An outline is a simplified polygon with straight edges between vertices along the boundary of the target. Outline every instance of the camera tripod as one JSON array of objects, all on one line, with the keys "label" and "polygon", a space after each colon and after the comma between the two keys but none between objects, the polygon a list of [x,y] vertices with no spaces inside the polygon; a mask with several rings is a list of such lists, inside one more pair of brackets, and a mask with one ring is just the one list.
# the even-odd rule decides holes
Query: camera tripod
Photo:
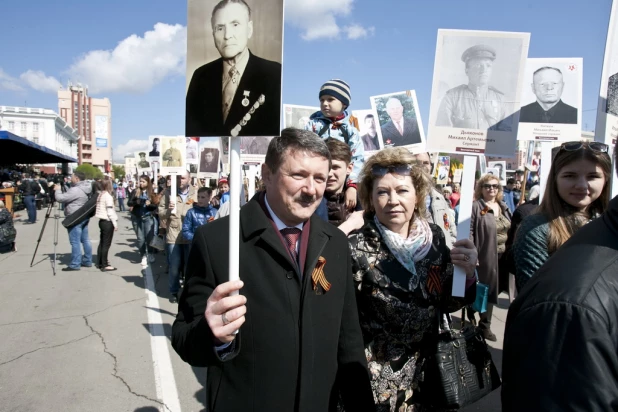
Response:
[{"label": "camera tripod", "polygon": [[[58,210],[56,210],[54,216],[55,223],[54,226],[54,244],[52,266],[53,275],[56,276],[56,272],[57,256],[56,249],[58,242],[58,228],[60,216]],[[37,241],[37,244],[35,248],[30,266],[31,267],[33,266],[35,257],[46,227],[46,225],[51,215],[54,206],[56,202],[52,201],[48,207],[46,212],[45,217],[41,231]]]}]

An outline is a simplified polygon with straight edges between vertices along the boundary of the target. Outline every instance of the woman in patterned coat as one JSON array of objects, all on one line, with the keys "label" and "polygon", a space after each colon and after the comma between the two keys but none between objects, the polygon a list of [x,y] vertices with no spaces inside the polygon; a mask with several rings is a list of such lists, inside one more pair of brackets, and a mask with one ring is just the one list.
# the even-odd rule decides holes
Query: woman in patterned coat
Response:
[{"label": "woman in patterned coat", "polygon": [[[406,412],[429,410],[413,398],[419,379],[417,364],[421,362],[420,352],[422,344],[436,335],[440,310],[451,313],[475,299],[475,269],[477,253],[472,242],[466,239],[456,242],[453,250],[449,251],[442,230],[437,226],[426,221],[426,196],[430,189],[431,179],[415,162],[410,152],[402,148],[388,148],[369,158],[364,166],[359,190],[360,198],[366,212],[366,224],[361,230],[349,237],[353,263],[352,269],[357,290],[357,300],[361,325],[377,411]],[[451,297],[454,264],[461,265],[467,276],[465,298]]]}]

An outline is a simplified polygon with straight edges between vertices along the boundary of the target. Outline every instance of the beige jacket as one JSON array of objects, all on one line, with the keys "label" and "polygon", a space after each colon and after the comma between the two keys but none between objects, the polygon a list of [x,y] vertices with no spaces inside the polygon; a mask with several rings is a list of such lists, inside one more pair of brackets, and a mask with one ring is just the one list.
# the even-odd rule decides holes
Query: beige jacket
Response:
[{"label": "beige jacket", "polygon": [[166,238],[166,244],[189,244],[190,242],[181,235],[183,222],[186,215],[187,211],[193,207],[193,203],[197,202],[197,193],[194,187],[190,186],[189,189],[189,193],[185,203],[179,195],[176,196],[176,213],[172,215],[172,211],[169,207],[170,203],[170,188],[166,189],[163,193],[158,208],[159,220],[164,223],[167,229]]},{"label": "beige jacket", "polygon": [[115,208],[113,196],[104,190],[103,192],[99,193],[96,205],[95,217],[103,220],[107,220],[112,222],[115,229],[119,225],[117,224],[118,218]]}]

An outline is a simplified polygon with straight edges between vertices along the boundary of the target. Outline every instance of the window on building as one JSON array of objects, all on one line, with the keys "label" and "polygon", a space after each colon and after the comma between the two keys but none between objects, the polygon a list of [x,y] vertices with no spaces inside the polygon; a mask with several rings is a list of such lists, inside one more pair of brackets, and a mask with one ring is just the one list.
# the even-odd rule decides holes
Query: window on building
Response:
[{"label": "window on building", "polygon": [[20,127],[21,131],[24,132],[25,132],[27,128],[26,123],[27,122],[21,122]]},{"label": "window on building", "polygon": [[9,121],[8,124],[8,129],[10,130],[14,130],[15,126],[15,122],[13,121]]},{"label": "window on building", "polygon": [[39,139],[36,135],[34,138],[33,136],[33,141],[35,144],[39,144]]},{"label": "window on building", "polygon": [[33,130],[34,132],[38,132],[39,130],[39,124],[37,123],[33,123]]}]

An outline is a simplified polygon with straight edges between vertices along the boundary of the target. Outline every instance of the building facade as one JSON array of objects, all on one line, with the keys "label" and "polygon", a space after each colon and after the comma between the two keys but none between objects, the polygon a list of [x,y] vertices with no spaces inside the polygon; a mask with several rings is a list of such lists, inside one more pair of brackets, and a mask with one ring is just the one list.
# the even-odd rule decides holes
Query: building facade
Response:
[{"label": "building facade", "polygon": [[111,113],[111,104],[108,98],[101,99],[89,97],[87,88],[80,85],[74,86],[69,84],[68,88],[59,90],[58,95],[59,114],[70,126],[77,130],[81,138],[77,147],[78,164],[89,163],[97,167],[104,172],[111,171],[112,158]]},{"label": "building facade", "polygon": [[[77,148],[79,137],[77,130],[73,129],[70,125],[55,112],[49,109],[6,106],[0,106],[0,130],[5,130],[24,138],[34,143],[73,158],[77,158]],[[40,168],[44,173],[61,173],[62,169],[62,164],[56,164],[54,165],[45,165]],[[69,164],[69,171],[73,169],[78,164]]]}]

